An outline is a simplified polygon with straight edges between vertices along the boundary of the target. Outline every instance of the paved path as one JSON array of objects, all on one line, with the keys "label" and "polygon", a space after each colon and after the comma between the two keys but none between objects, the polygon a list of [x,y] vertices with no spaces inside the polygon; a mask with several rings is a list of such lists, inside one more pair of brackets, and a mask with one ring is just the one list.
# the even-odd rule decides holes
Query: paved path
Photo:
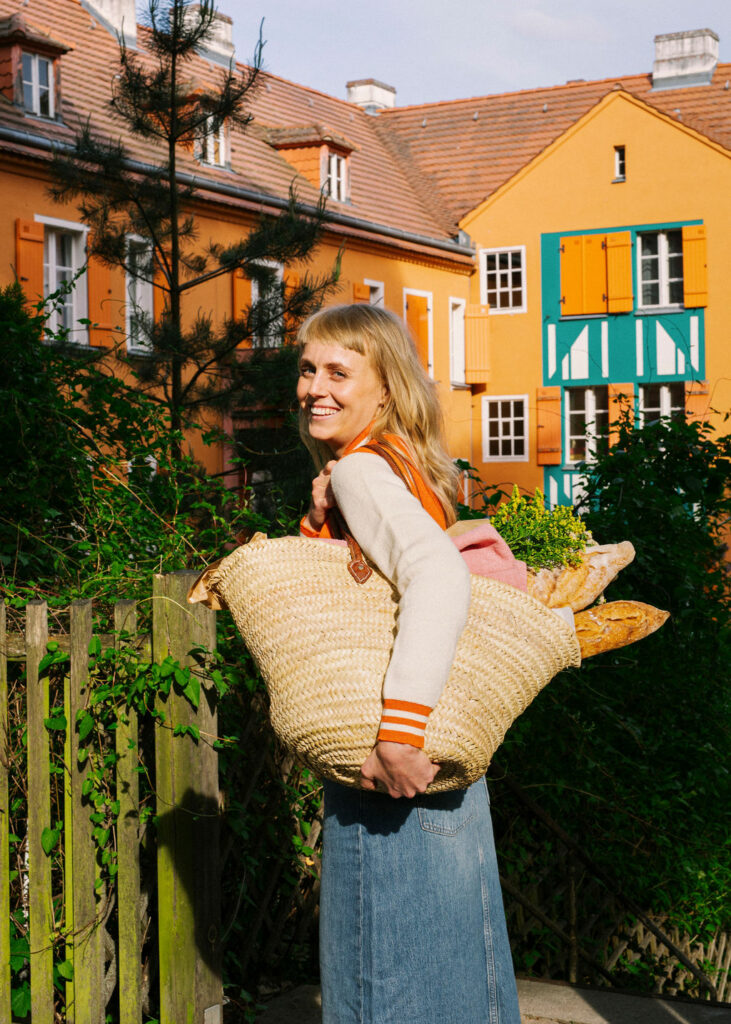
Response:
[{"label": "paved path", "polygon": [[[717,1007],[656,998],[624,995],[602,990],[576,989],[564,984],[519,980],[518,987],[523,1024],[731,1024],[731,1006]],[[257,1024],[321,1024],[321,1008],[319,986],[301,986],[286,995],[273,1000],[258,1019]]]}]

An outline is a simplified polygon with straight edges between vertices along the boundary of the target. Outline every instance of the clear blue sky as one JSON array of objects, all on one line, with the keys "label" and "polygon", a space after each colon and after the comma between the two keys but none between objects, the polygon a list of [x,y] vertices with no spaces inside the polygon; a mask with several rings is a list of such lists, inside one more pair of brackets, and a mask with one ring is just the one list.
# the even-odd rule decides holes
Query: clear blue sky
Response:
[{"label": "clear blue sky", "polygon": [[273,73],[343,98],[347,80],[374,77],[396,87],[398,105],[410,104],[559,84],[573,78],[601,78],[651,71],[656,34],[711,27],[720,37],[720,60],[731,61],[731,0],[357,0],[216,0],[219,9],[233,18],[238,60],[251,58],[260,20],[264,17],[264,67]]}]

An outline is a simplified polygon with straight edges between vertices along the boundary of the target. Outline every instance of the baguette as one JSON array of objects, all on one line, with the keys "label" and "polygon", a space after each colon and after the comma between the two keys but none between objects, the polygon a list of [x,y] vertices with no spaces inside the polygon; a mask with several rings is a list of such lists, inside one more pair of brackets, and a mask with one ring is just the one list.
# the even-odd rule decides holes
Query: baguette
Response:
[{"label": "baguette", "polygon": [[550,608],[569,606],[576,613],[588,607],[635,557],[635,550],[631,542],[625,541],[617,544],[597,545],[586,548],[582,555],[582,562],[576,567],[534,570],[528,569],[528,594]]},{"label": "baguette", "polygon": [[622,600],[598,605],[575,615],[575,627],[581,653],[582,660],[603,652],[620,648],[646,637],[661,627],[669,617],[668,612],[637,601]]}]

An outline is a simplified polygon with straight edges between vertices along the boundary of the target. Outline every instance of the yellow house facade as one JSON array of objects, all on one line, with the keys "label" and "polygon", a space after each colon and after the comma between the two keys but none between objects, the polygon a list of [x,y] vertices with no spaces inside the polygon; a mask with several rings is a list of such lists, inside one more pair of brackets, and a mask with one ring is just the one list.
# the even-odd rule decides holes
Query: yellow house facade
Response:
[{"label": "yellow house facade", "polygon": [[[728,334],[729,235],[731,224],[731,153],[721,145],[620,89],[611,92],[535,159],[460,222],[477,246],[481,271],[473,280],[472,301],[487,301],[489,254],[522,253],[525,281],[519,308],[491,317],[489,326],[491,373],[473,407],[475,431],[482,430],[482,447],[477,465],[488,480],[500,471],[501,447],[507,449],[505,475],[525,488],[542,487],[552,503],[575,500],[582,461],[591,458],[594,445],[610,436],[624,396],[639,420],[687,413],[698,418],[731,409]],[[517,454],[514,449],[521,432],[526,443]],[[523,415],[515,429],[516,407]]]}]

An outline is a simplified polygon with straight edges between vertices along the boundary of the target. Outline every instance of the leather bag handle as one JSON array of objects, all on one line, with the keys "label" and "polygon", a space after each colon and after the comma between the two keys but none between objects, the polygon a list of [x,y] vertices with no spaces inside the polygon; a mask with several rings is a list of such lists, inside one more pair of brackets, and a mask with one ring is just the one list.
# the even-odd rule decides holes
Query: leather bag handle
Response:
[{"label": "leather bag handle", "polygon": [[[345,540],[348,546],[350,558],[348,566],[348,571],[357,583],[362,584],[368,580],[372,574],[372,570],[365,560],[361,549],[357,541],[350,532],[340,510],[335,506],[328,511],[331,532],[334,537]],[[397,454],[401,458],[406,458],[384,438],[359,447],[356,452],[366,452],[378,455],[384,459],[395,474],[413,494],[413,478],[409,480]]]}]

